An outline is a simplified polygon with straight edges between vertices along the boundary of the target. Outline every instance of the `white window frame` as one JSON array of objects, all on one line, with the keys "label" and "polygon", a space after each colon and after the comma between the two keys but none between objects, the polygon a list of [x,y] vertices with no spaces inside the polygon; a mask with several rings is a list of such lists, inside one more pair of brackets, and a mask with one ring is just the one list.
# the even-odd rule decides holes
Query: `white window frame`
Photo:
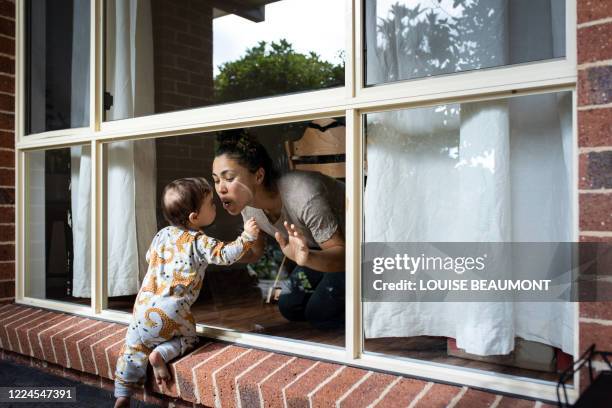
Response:
[{"label": "white window frame", "polygon": [[[103,55],[103,0],[91,0],[91,50],[90,127],[47,132],[24,136],[24,95],[24,0],[16,0],[16,138],[15,151],[16,165],[16,303],[125,323],[129,321],[130,314],[106,309],[105,261],[104,176],[104,143],[121,140],[131,140],[309,120],[323,117],[346,116],[346,274],[346,340],[343,348],[248,333],[244,333],[198,324],[198,333],[239,344],[332,361],[368,369],[380,370],[556,402],[556,385],[550,382],[423,361],[364,353],[360,294],[361,272],[360,258],[362,230],[362,186],[363,118],[365,114],[377,111],[494,99],[545,92],[573,91],[573,178],[572,183],[574,240],[578,241],[578,157],[576,115],[576,0],[566,0],[566,59],[516,65],[364,87],[363,53],[364,21],[362,0],[345,0],[346,71],[344,87],[206,107],[109,122],[102,122],[104,84],[102,73]],[[92,306],[83,306],[25,296],[26,211],[25,188],[28,184],[26,156],[29,151],[72,146],[89,143],[92,153],[92,229],[91,236],[92,258]],[[578,304],[574,306],[575,331],[574,355],[578,357]],[[579,379],[577,374],[568,395],[573,402],[578,397]]]}]

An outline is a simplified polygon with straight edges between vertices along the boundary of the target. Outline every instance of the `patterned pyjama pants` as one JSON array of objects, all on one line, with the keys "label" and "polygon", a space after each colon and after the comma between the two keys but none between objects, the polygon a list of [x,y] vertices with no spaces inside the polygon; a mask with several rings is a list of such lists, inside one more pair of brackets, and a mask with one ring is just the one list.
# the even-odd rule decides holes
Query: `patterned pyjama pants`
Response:
[{"label": "patterned pyjama pants", "polygon": [[115,373],[115,390],[114,394],[116,398],[131,396],[135,389],[143,385],[149,360],[149,356],[153,351],[157,351],[166,363],[180,355],[182,355],[195,346],[198,340],[194,328],[193,335],[181,335],[173,337],[169,340],[165,340],[159,337],[150,337],[151,331],[141,324],[137,320],[133,320],[131,324],[129,325],[125,343],[121,350],[121,353],[117,361]]}]

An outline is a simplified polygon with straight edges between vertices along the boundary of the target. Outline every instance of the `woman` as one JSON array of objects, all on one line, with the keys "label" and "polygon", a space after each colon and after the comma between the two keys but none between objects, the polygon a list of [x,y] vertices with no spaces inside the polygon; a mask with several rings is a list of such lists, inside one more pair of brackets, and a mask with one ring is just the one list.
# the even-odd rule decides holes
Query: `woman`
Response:
[{"label": "woman", "polygon": [[[344,220],[344,183],[315,172],[293,171],[279,175],[264,147],[244,132],[234,132],[225,132],[219,138],[213,166],[213,180],[224,209],[232,215],[242,214],[244,220],[254,216],[262,232],[274,236],[285,256],[297,264],[290,276],[291,292],[280,296],[279,309],[284,317],[292,321],[306,320],[317,328],[332,328],[344,326],[345,281],[344,267],[345,263]],[[244,262],[255,262],[263,255],[265,246],[265,237],[261,234],[250,253],[242,258]]]}]

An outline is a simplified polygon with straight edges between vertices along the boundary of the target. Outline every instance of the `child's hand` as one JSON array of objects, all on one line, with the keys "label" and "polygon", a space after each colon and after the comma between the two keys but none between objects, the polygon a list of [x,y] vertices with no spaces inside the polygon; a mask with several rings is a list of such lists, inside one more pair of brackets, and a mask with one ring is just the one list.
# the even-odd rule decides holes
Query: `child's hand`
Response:
[{"label": "child's hand", "polygon": [[244,229],[247,233],[256,238],[257,238],[260,231],[260,230],[256,222],[254,217],[251,217],[250,219],[246,221],[244,225]]}]

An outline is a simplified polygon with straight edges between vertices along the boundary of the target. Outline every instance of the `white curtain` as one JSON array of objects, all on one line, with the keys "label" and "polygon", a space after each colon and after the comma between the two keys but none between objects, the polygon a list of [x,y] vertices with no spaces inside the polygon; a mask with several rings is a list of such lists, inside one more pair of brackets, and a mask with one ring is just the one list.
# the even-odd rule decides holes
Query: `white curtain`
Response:
[{"label": "white curtain", "polygon": [[[117,142],[109,144],[107,150],[107,262],[108,296],[130,295],[137,292],[147,267],[144,255],[156,230],[155,202],[156,198],[156,185],[155,141],[149,140],[136,142]],[[138,0],[122,1],[108,0],[107,5],[106,72],[106,88],[113,96],[113,106],[107,113],[106,120],[124,119],[154,113],[154,85],[151,7],[149,0]],[[89,222],[91,168],[88,148],[83,148],[81,152],[73,151],[73,216],[77,225]],[[89,226],[86,231],[76,230],[74,234],[75,245],[83,240],[82,248],[78,253],[75,247],[73,295],[79,297],[90,297],[90,254],[87,237]]]},{"label": "white curtain", "polygon": [[[569,188],[571,177],[571,93],[523,97],[512,99],[398,111],[368,115],[367,150],[368,178],[364,199],[365,242],[446,242],[571,241],[571,221]],[[458,347],[477,355],[506,354],[513,350],[515,337],[542,342],[573,353],[573,335],[571,303],[368,303],[364,305],[364,325],[366,338],[380,337],[441,336],[456,338]],[[524,58],[513,44],[520,44],[523,30],[510,29],[510,15],[530,8],[518,8],[519,1],[492,0],[480,3],[483,8],[494,10],[494,20],[480,34],[484,37],[473,51],[477,61],[495,55],[496,65]],[[551,37],[562,32],[554,25],[563,23],[559,10],[540,1],[538,13],[548,13],[552,25],[531,28]],[[384,80],[385,62],[374,53],[368,52],[368,79]],[[401,65],[399,71],[407,76],[411,73],[410,58],[392,58]],[[375,3],[367,1],[367,17],[372,19],[376,17]],[[367,40],[369,51],[377,45],[371,34]],[[437,67],[432,66],[429,75],[443,73]],[[551,49],[539,51],[553,54]]]}]

